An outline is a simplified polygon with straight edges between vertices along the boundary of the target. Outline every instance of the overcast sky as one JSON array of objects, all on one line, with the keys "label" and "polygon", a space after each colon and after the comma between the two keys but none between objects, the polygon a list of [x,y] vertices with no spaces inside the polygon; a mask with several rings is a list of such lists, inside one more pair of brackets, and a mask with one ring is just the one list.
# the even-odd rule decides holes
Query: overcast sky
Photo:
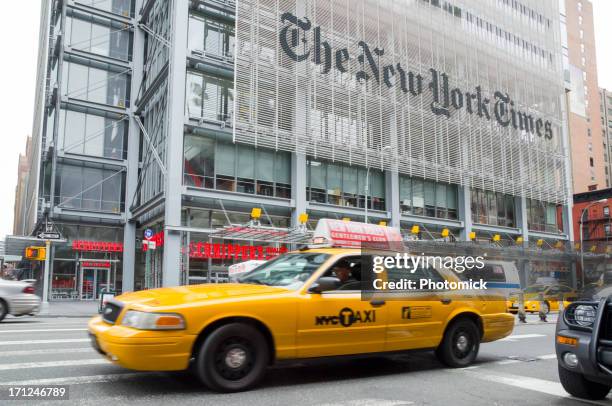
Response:
[{"label": "overcast sky", "polygon": [[[32,132],[33,110],[38,43],[40,0],[24,0],[14,1],[2,0],[3,11],[0,16],[0,50],[3,60],[0,64],[0,90],[2,94],[0,101],[0,191],[0,239],[4,239],[4,234],[12,234],[14,195],[17,175],[18,155],[24,152],[26,136]],[[599,83],[600,87],[612,88],[612,0],[593,0],[594,6]]]}]

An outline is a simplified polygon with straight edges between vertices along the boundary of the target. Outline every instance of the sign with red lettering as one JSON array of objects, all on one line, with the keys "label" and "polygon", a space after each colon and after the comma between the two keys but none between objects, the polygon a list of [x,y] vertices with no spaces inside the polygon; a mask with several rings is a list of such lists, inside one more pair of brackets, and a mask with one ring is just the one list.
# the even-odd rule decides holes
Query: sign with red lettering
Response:
[{"label": "sign with red lettering", "polygon": [[107,261],[82,261],[81,263],[81,267],[84,268],[109,268],[111,267],[111,263]]},{"label": "sign with red lettering", "polygon": [[149,249],[156,249],[164,246],[164,233],[165,232],[161,231],[153,235],[145,241],[143,241],[143,245],[142,247],[143,251],[147,251]]},{"label": "sign with red lettering", "polygon": [[74,251],[97,252],[123,252],[123,243],[115,242],[96,241],[78,240],[73,240],[72,243],[72,248]]},{"label": "sign with red lettering", "polygon": [[402,249],[402,235],[398,228],[349,221],[329,219],[321,219],[318,223],[313,236],[313,240],[321,239],[335,246],[354,247],[363,247],[361,246],[375,247],[383,249],[388,249],[392,246]]},{"label": "sign with red lettering", "polygon": [[189,254],[190,258],[232,259],[249,260],[268,260],[282,254],[287,252],[287,247],[282,247],[278,248],[270,246],[256,246],[233,244],[207,243],[200,242],[192,242],[189,246]]}]

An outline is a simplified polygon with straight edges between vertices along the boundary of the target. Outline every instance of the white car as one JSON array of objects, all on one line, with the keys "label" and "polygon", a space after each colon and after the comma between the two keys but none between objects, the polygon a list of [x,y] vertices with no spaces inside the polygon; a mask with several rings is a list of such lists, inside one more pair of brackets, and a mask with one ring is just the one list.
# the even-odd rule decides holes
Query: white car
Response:
[{"label": "white car", "polygon": [[8,313],[14,316],[31,315],[38,313],[41,303],[40,297],[34,294],[34,288],[30,283],[19,281],[12,281],[0,279],[0,321],[2,321]]}]

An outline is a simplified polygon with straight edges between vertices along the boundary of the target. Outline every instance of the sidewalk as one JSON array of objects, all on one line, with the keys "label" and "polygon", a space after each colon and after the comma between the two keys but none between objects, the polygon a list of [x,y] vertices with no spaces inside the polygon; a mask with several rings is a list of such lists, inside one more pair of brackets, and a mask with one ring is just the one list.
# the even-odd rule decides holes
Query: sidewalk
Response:
[{"label": "sidewalk", "polygon": [[90,317],[98,314],[99,300],[94,301],[50,301],[49,303],[48,312],[42,311],[36,317]]}]

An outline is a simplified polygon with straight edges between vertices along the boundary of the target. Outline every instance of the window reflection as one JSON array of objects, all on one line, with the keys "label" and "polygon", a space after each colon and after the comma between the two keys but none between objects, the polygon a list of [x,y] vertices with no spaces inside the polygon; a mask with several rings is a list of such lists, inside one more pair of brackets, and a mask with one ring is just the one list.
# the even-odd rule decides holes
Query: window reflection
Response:
[{"label": "window reflection", "polygon": [[366,169],[337,163],[332,163],[310,159],[307,163],[308,176],[307,199],[314,202],[349,207],[366,208],[366,179],[369,179],[368,196],[367,200],[368,208],[376,210],[385,210],[385,189],[383,172],[371,168],[368,174]]},{"label": "window reflection", "polygon": [[216,141],[208,138],[192,135],[186,135],[184,149],[184,183],[189,186],[283,198],[291,199],[291,191],[290,154],[286,153],[254,148],[249,146]]},{"label": "window reflection", "polygon": [[189,117],[218,122],[230,123],[233,115],[233,85],[231,81],[195,72],[190,71],[187,73],[186,96],[186,109]]}]

